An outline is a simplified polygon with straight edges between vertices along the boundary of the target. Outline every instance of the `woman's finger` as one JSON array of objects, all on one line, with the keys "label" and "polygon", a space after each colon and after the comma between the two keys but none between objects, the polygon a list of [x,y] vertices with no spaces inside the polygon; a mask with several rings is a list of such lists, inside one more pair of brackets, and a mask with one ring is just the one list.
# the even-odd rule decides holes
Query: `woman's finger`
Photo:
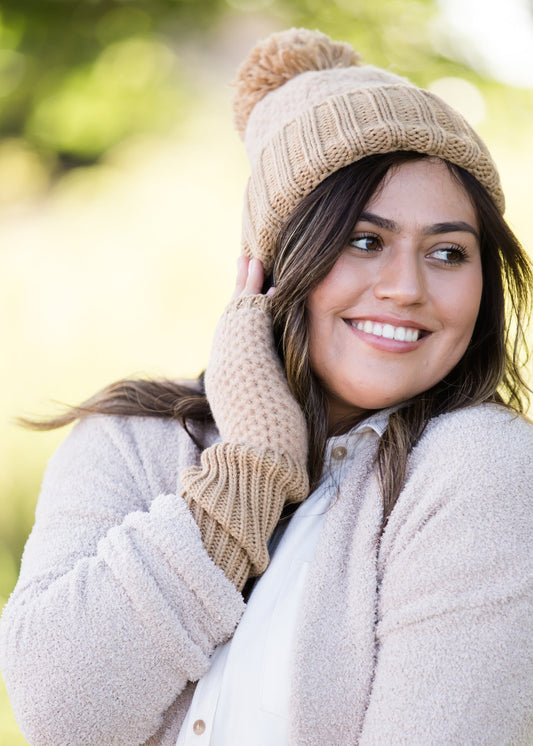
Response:
[{"label": "woman's finger", "polygon": [[238,265],[237,278],[234,292],[232,298],[234,299],[241,296],[249,295],[253,295],[261,293],[264,279],[264,271],[261,261],[255,258],[250,259],[244,255],[238,258]]},{"label": "woman's finger", "polygon": [[245,294],[256,294],[261,293],[264,279],[264,270],[261,261],[255,258],[252,258],[249,263],[248,268],[248,274],[245,286]]},{"label": "woman's finger", "polygon": [[247,256],[240,255],[237,261],[237,277],[234,291],[232,297],[233,300],[243,294],[248,276],[248,272],[249,260]]}]

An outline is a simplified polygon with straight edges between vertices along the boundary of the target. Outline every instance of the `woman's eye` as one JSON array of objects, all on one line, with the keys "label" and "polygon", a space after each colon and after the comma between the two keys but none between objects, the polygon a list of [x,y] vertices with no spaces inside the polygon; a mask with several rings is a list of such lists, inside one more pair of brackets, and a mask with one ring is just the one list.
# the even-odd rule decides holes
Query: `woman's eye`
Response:
[{"label": "woman's eye", "polygon": [[351,238],[349,242],[349,246],[365,252],[371,252],[380,250],[381,244],[379,237],[373,234],[365,234],[363,235],[358,235]]},{"label": "woman's eye", "polygon": [[457,245],[452,245],[435,249],[430,256],[448,264],[457,264],[461,263],[467,259],[467,252],[461,247]]}]

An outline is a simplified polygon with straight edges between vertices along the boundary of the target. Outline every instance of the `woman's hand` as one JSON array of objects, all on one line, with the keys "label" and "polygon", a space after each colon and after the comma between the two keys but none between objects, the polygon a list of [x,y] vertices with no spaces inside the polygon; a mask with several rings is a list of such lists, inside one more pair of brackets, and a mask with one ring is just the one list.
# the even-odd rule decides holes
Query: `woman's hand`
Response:
[{"label": "woman's hand", "polygon": [[299,464],[305,467],[307,460],[307,427],[302,411],[291,393],[281,362],[276,352],[272,329],[271,298],[274,288],[263,294],[264,272],[260,259],[241,256],[238,261],[237,279],[232,299],[221,317],[214,336],[210,359],[205,376],[206,394],[217,426],[223,441],[244,444],[260,449],[268,448],[275,452],[289,454]]},{"label": "woman's hand", "polygon": [[[232,296],[232,300],[241,297],[252,295],[261,294],[264,282],[264,271],[263,266],[260,260],[256,258],[251,259],[242,254],[237,261],[237,278],[234,292]],[[275,288],[271,287],[265,295],[273,296]]]}]

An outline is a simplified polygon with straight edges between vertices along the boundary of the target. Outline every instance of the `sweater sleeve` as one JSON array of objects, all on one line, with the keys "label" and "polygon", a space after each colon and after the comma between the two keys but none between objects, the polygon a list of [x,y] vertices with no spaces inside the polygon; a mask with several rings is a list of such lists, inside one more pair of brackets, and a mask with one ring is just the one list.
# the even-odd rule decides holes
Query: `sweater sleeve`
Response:
[{"label": "sweater sleeve", "polygon": [[375,675],[360,746],[461,746],[477,744],[497,746],[531,744],[533,719],[532,566],[533,426],[507,412],[493,412],[490,417],[476,420],[475,414],[467,411],[453,418],[453,426],[443,420],[426,435],[413,456],[413,470],[393,512],[382,541]]},{"label": "sweater sleeve", "polygon": [[207,555],[197,526],[182,498],[178,480],[179,468],[199,458],[188,436],[175,424],[148,419],[96,417],[81,422],[53,457],[46,472],[36,514],[36,522],[25,549],[19,581],[5,609],[0,626],[0,663],[16,717],[26,738],[35,746],[65,744],[141,744],[155,733],[189,681],[196,681],[206,672],[211,651],[230,637],[245,607],[241,596]]}]

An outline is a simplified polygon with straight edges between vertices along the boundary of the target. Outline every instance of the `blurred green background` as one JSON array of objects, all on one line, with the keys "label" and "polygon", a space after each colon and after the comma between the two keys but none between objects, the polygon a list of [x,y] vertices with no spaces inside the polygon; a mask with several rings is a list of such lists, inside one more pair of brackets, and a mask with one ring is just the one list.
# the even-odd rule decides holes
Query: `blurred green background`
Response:
[{"label": "blurred green background", "polygon": [[[66,433],[33,434],[14,426],[11,418],[21,414],[48,414],[58,411],[54,402],[77,403],[112,380],[131,375],[194,376],[205,366],[213,327],[232,290],[235,263],[239,252],[241,199],[248,172],[243,147],[231,125],[231,81],[238,64],[259,37],[294,24],[315,28],[352,43],[369,60],[434,90],[462,111],[487,141],[499,166],[508,202],[507,217],[526,247],[533,248],[533,20],[532,3],[524,0],[490,6],[480,0],[168,0],[3,0],[0,11],[0,337],[3,351],[0,375],[0,609],[15,584],[22,550],[31,525],[45,461]],[[0,688],[0,746],[26,744],[16,727],[4,689]]]}]

